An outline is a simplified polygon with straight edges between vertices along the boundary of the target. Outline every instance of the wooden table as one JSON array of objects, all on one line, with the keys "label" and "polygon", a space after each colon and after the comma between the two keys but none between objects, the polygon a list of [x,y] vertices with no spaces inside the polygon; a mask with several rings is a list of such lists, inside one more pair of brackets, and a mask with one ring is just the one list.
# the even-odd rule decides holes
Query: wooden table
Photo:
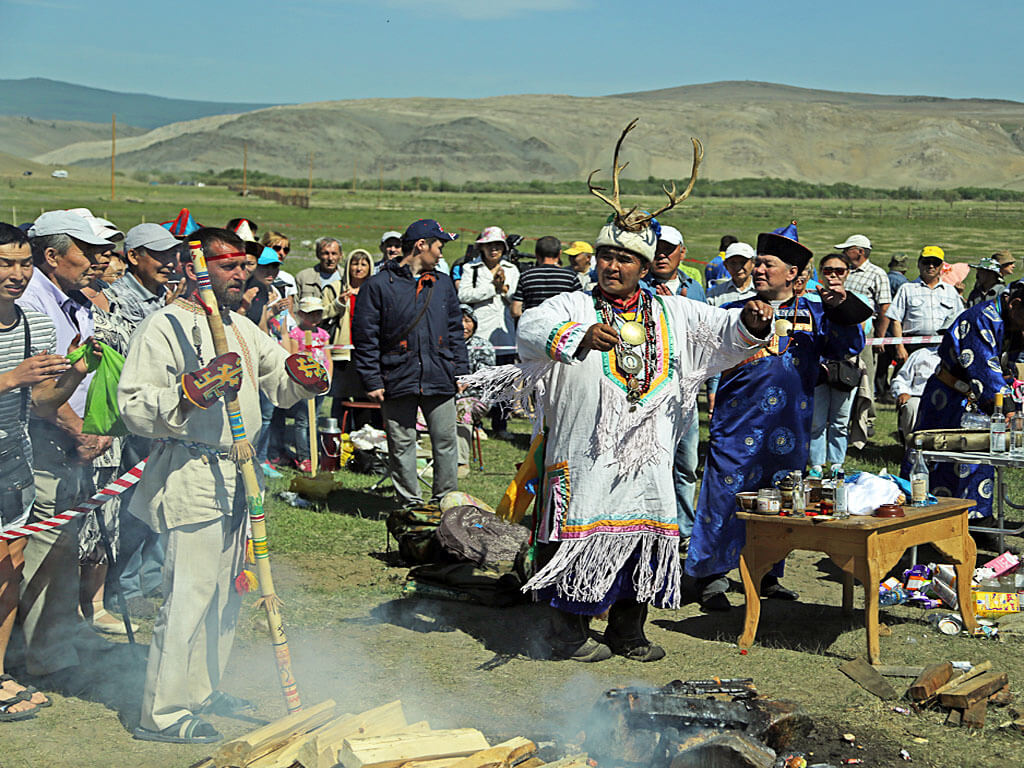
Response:
[{"label": "wooden table", "polygon": [[795,549],[824,552],[843,572],[843,611],[852,613],[854,577],[862,583],[865,595],[865,619],[869,663],[878,664],[880,659],[878,628],[879,582],[909,547],[930,542],[955,564],[959,605],[965,628],[973,632],[977,630],[971,584],[977,549],[968,531],[967,511],[974,502],[941,497],[937,504],[925,507],[904,507],[906,517],[900,518],[852,517],[842,520],[817,521],[814,517],[796,518],[737,512],[737,517],[746,522],[746,544],[741,553],[739,566],[745,592],[746,614],[743,633],[737,642],[740,648],[749,648],[755,639],[761,611],[760,582],[773,565]]}]

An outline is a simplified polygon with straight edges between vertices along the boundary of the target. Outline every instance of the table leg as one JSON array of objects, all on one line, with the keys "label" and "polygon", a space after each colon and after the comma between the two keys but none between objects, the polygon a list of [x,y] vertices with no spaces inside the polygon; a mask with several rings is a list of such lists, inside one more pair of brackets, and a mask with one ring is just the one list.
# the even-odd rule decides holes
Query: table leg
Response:
[{"label": "table leg", "polygon": [[854,578],[853,574],[844,570],[842,573],[842,610],[844,615],[851,615],[853,611],[854,583]]},{"label": "table leg", "polygon": [[879,624],[879,586],[880,569],[870,554],[862,561],[858,558],[858,570],[863,569],[863,578],[861,578],[865,595],[865,624],[867,640],[868,663],[875,664],[880,663]]},{"label": "table leg", "polygon": [[975,605],[974,598],[971,588],[971,584],[976,558],[976,546],[972,538],[965,531],[962,556],[955,565],[957,580],[957,588],[958,604],[965,628],[972,634],[979,630],[975,615]]},{"label": "table leg", "polygon": [[741,553],[739,561],[739,568],[745,596],[745,617],[743,633],[738,640],[737,645],[741,648],[749,648],[753,643],[755,638],[760,616],[760,596],[759,591],[762,574],[756,573],[759,567],[758,558],[755,551],[746,546]]}]

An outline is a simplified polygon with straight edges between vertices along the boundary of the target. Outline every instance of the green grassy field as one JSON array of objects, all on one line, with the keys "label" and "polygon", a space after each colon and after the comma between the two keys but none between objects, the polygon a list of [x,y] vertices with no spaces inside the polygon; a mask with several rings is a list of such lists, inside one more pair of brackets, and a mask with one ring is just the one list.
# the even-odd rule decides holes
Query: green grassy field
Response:
[{"label": "green grassy field", "polygon": [[[592,240],[610,210],[603,203],[584,193],[568,196],[448,193],[315,191],[310,209],[285,206],[251,196],[245,199],[223,187],[150,186],[118,177],[117,199],[111,202],[109,183],[98,182],[92,170],[88,180],[57,180],[46,177],[0,176],[0,220],[28,221],[47,209],[86,206],[126,229],[142,221],[163,221],[173,218],[182,207],[188,207],[201,224],[221,225],[238,215],[253,218],[262,229],[279,229],[292,237],[293,247],[287,268],[294,270],[312,263],[312,250],[300,244],[322,235],[338,236],[347,248],[362,247],[376,253],[381,231],[403,228],[415,218],[435,217],[448,229],[470,237],[492,223],[532,239],[551,233],[565,241],[577,239]],[[926,244],[942,245],[950,261],[974,261],[998,249],[1024,250],[1024,237],[1018,225],[1024,215],[1024,203],[912,202],[849,200],[776,200],[711,198],[689,200],[663,217],[664,222],[678,227],[685,235],[690,260],[703,261],[716,255],[719,238],[728,232],[752,243],[757,234],[797,220],[802,240],[820,257],[853,232],[866,234],[874,244],[873,260],[884,266],[893,251],[915,254]],[[650,208],[662,205],[663,197],[628,200]],[[463,253],[462,243],[449,244],[446,255],[450,262]]]}]

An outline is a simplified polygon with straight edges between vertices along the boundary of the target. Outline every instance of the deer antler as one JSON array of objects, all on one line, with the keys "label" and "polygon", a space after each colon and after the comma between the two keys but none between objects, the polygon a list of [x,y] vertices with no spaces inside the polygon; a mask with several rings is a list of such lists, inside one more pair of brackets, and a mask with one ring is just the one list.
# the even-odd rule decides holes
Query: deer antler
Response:
[{"label": "deer antler", "polygon": [[601,193],[607,188],[594,186],[592,182],[593,176],[601,170],[599,169],[591,172],[587,181],[589,191],[614,209],[618,221],[624,223],[628,217],[636,211],[637,207],[635,206],[627,212],[623,210],[620,200],[620,184],[619,179],[621,171],[628,167],[628,161],[620,166],[618,160],[622,144],[628,133],[637,125],[639,118],[634,118],[623,130],[615,146],[613,161],[613,172],[612,177],[613,185],[612,198]]},{"label": "deer antler", "polygon": [[670,192],[663,184],[663,188],[670,202],[652,214],[646,214],[634,222],[634,226],[643,225],[687,199],[691,193],[696,181],[699,167],[703,159],[703,150],[702,143],[696,138],[690,137],[693,145],[693,160],[690,180],[686,188],[681,195],[677,196],[675,181]]}]

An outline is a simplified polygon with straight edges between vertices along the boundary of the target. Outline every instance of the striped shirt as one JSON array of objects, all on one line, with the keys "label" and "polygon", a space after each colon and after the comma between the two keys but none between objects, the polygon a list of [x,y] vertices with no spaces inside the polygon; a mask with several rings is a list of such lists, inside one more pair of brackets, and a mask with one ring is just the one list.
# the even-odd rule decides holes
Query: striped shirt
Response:
[{"label": "striped shirt", "polygon": [[[18,322],[9,329],[0,329],[0,374],[6,373],[15,368],[25,359],[25,320],[19,316]],[[0,394],[0,439],[16,435],[27,437],[27,415],[24,423],[21,419],[22,389],[18,388]],[[53,323],[46,315],[30,310],[22,310],[28,322],[30,341],[30,354],[48,353],[54,355],[56,347],[56,333]]]},{"label": "striped shirt", "polygon": [[583,289],[576,272],[570,269],[554,265],[538,265],[521,273],[518,285],[511,298],[514,301],[522,301],[524,310],[539,306],[545,300],[561,293],[579,291]]}]

